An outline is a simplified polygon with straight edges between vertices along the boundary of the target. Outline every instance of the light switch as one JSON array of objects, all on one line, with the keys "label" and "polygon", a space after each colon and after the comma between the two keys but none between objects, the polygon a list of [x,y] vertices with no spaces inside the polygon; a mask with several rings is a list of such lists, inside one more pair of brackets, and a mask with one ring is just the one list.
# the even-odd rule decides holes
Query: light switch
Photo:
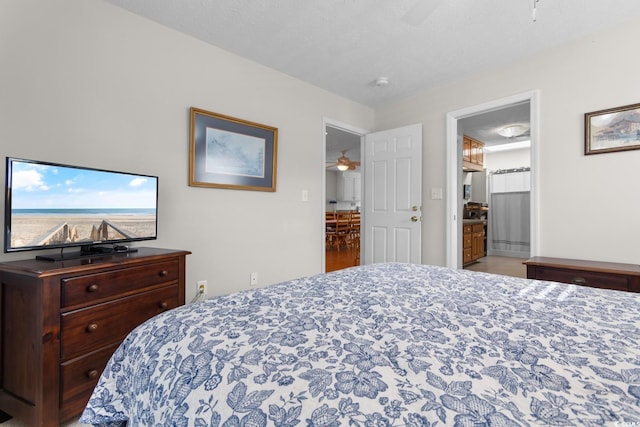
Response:
[{"label": "light switch", "polygon": [[443,198],[443,189],[441,188],[432,188],[431,191],[431,199],[435,200],[439,200]]},{"label": "light switch", "polygon": [[304,202],[308,202],[309,200],[309,195],[308,190],[304,189],[306,190],[302,190],[301,195],[301,200]]}]

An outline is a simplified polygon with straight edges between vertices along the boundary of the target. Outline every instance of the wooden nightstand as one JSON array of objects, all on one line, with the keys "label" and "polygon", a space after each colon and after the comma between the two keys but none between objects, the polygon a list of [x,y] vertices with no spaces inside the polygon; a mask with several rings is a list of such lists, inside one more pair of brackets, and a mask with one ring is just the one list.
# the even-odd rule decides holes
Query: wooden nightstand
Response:
[{"label": "wooden nightstand", "polygon": [[593,287],[620,290],[634,292],[640,292],[640,265],[567,259],[544,257],[534,257],[524,262],[527,267],[527,278],[560,282]]}]

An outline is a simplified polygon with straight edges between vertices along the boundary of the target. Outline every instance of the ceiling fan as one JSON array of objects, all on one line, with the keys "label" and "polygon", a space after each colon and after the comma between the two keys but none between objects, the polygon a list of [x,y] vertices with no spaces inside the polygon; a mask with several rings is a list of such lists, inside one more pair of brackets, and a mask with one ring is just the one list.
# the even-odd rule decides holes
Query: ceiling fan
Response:
[{"label": "ceiling fan", "polygon": [[352,161],[347,157],[345,155],[348,150],[342,150],[341,155],[336,162],[333,162],[326,167],[329,168],[336,167],[339,171],[354,170],[356,166],[360,166],[361,162],[359,161]]}]

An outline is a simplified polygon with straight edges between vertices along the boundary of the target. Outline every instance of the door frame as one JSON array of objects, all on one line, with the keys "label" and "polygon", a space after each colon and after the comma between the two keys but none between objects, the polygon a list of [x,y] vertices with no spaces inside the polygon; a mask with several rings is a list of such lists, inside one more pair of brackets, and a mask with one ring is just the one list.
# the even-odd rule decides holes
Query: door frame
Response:
[{"label": "door frame", "polygon": [[[322,151],[321,155],[322,167],[321,177],[322,187],[322,194],[320,198],[321,220],[320,226],[321,234],[321,264],[320,272],[326,273],[326,243],[325,239],[326,227],[325,221],[326,201],[326,128],[327,126],[339,129],[356,135],[360,137],[361,154],[363,151],[364,137],[369,131],[355,126],[326,117],[322,118],[322,136],[321,140]],[[364,178],[361,181],[361,194],[363,199],[362,203],[364,203],[365,192],[364,191]],[[363,174],[364,172],[364,162],[361,162],[361,168]],[[361,256],[364,249],[364,244],[361,247]],[[364,219],[362,219],[361,228],[364,224]]]},{"label": "door frame", "polygon": [[468,117],[504,108],[514,104],[530,102],[531,164],[531,226],[530,230],[531,250],[531,256],[537,256],[539,248],[539,169],[539,90],[533,90],[450,112],[446,115],[446,180],[447,184],[446,233],[446,265],[450,268],[459,268],[461,238],[460,240],[462,209],[460,203],[462,160],[461,149],[458,139],[458,120]]}]

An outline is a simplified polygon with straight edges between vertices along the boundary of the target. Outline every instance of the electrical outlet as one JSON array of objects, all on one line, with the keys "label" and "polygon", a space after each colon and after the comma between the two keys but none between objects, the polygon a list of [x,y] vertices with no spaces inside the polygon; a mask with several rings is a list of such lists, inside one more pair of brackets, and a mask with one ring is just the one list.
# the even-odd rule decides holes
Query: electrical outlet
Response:
[{"label": "electrical outlet", "polygon": [[256,272],[252,272],[250,276],[250,285],[252,285],[253,286],[258,284],[258,273]]},{"label": "electrical outlet", "polygon": [[199,280],[201,281],[197,281],[197,295],[206,295],[207,293],[207,280]]}]

